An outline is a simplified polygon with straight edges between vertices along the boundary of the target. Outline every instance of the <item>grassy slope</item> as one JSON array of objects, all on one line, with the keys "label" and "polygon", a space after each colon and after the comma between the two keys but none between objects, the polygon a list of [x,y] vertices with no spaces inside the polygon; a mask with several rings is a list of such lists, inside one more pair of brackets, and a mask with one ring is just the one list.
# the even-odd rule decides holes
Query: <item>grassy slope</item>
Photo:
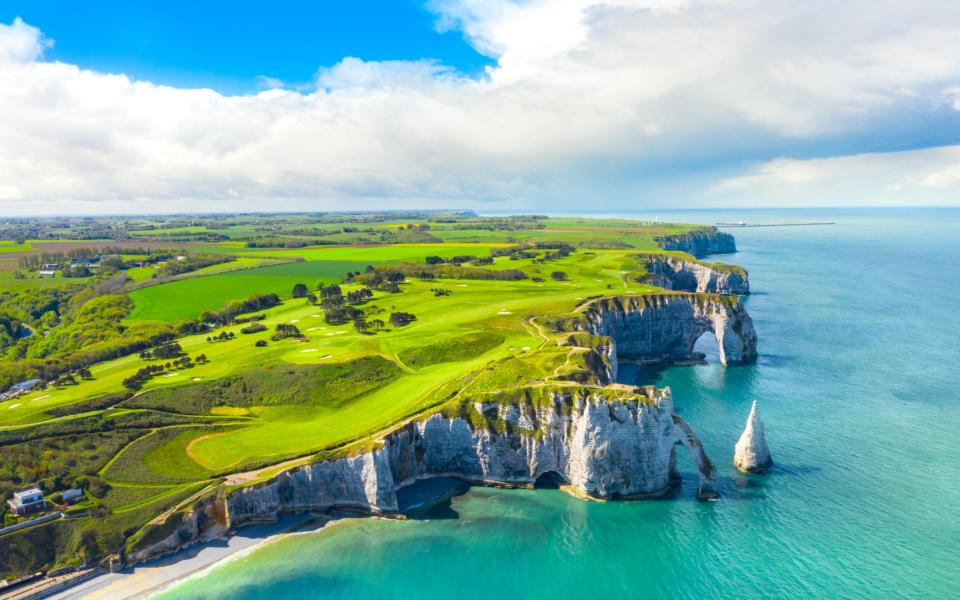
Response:
[{"label": "grassy slope", "polygon": [[[576,360],[576,353],[545,338],[532,319],[539,315],[568,312],[588,296],[652,292],[656,289],[627,281],[626,274],[637,271],[636,251],[656,249],[653,236],[683,230],[669,225],[645,229],[620,221],[549,220],[547,230],[506,231],[453,231],[438,223],[430,232],[443,237],[483,238],[483,244],[456,243],[359,247],[322,247],[291,250],[240,249],[229,243],[218,246],[252,261],[258,257],[305,258],[304,262],[215,274],[147,287],[130,293],[137,307],[129,319],[174,321],[255,293],[277,293],[286,299],[282,305],[265,311],[268,332],[241,335],[239,325],[224,328],[237,334],[232,341],[209,343],[205,334],[178,339],[188,355],[207,354],[210,364],[151,380],[144,388],[144,400],[155,390],[172,391],[158,409],[183,413],[175,388],[222,380],[266,366],[339,364],[378,355],[395,364],[401,374],[346,402],[317,400],[290,402],[253,401],[211,408],[204,424],[171,415],[118,453],[101,473],[118,491],[102,501],[121,514],[144,512],[141,506],[167,505],[153,500],[165,494],[178,494],[182,486],[210,481],[215,476],[271,464],[364,439],[424,410],[434,410],[465,391],[482,394],[564,374]],[[373,335],[360,335],[349,325],[326,325],[320,309],[288,295],[294,283],[337,279],[346,271],[362,270],[367,264],[400,261],[423,263],[424,256],[489,255],[492,248],[518,238],[587,242],[591,245],[626,242],[630,249],[579,249],[567,258],[539,264],[530,259],[515,261],[500,256],[489,269],[523,269],[532,278],[518,281],[449,280],[408,281],[400,294],[378,293],[364,308],[382,311],[370,316],[386,320],[392,310],[410,312],[418,317],[412,324]],[[94,380],[59,389],[40,391],[0,404],[0,432],[82,417],[53,417],[47,411],[122,390],[122,381],[146,363],[134,355],[92,366]],[[258,348],[255,341],[268,338],[277,323],[295,323],[309,340],[283,340]],[[551,271],[566,271],[568,281],[553,281]],[[450,296],[435,296],[432,287],[452,290]],[[149,414],[112,409],[107,415]]]}]

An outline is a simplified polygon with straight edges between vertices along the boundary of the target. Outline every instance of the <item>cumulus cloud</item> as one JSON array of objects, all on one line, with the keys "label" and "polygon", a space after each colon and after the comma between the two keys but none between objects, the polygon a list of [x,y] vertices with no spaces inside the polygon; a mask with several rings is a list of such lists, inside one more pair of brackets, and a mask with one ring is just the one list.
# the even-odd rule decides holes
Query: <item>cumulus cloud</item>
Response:
[{"label": "cumulus cloud", "polygon": [[23,63],[35,60],[41,56],[44,49],[49,46],[49,41],[45,39],[37,28],[29,26],[19,18],[15,18],[11,25],[0,23],[0,64]]},{"label": "cumulus cloud", "polygon": [[[351,57],[318,69],[314,88],[304,90],[262,77],[257,93],[230,97],[211,90],[174,88],[43,59],[46,42],[40,30],[19,20],[0,26],[0,213],[194,210],[371,208],[406,205],[542,209],[622,208],[649,206],[776,202],[783,195],[755,193],[779,180],[825,187],[821,164],[841,164],[871,184],[870,161],[831,162],[823,157],[955,143],[960,133],[960,15],[949,2],[926,0],[905,3],[873,0],[788,2],[784,0],[431,0],[439,29],[458,29],[474,47],[498,61],[479,77],[468,77],[433,60],[370,62]],[[936,159],[942,168],[929,171],[930,179],[902,178],[899,184],[925,186],[953,202],[950,187],[930,182],[949,180],[951,148],[898,153],[916,158],[882,163],[895,172]],[[875,194],[858,194],[851,174],[846,205]]]}]

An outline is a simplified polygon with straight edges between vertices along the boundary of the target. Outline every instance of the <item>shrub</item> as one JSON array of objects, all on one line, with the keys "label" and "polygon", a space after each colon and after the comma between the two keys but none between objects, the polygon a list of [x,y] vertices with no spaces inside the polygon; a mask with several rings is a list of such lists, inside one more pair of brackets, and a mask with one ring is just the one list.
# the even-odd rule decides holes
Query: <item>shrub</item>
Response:
[{"label": "shrub", "polygon": [[267,330],[267,327],[261,323],[254,323],[250,325],[241,329],[240,332],[243,334],[252,334],[261,332]]}]

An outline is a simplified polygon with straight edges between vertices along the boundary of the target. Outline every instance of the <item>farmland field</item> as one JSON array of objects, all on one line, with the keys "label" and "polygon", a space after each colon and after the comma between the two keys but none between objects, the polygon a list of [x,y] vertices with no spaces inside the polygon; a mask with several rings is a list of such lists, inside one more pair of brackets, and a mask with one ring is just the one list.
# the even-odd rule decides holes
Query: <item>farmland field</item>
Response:
[{"label": "farmland field", "polygon": [[337,281],[344,273],[364,268],[368,263],[334,260],[302,262],[223,273],[215,276],[193,278],[134,290],[130,295],[135,303],[135,308],[128,318],[132,321],[174,321],[198,316],[203,311],[216,309],[227,301],[243,298],[253,293],[273,293],[286,296],[296,283],[306,283],[314,287],[318,280]]}]

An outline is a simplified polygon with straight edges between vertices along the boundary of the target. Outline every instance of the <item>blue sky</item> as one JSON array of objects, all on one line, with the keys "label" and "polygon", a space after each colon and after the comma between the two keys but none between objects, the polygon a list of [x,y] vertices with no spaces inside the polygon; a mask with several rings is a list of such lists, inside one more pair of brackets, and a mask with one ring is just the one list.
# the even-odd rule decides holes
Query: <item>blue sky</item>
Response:
[{"label": "blue sky", "polygon": [[878,1],[836,0],[506,0],[185,2],[7,0],[0,5],[0,214],[456,207],[503,211],[771,206],[948,205],[960,203],[960,14],[953,0]]},{"label": "blue sky", "polygon": [[136,78],[170,85],[211,87],[225,93],[242,93],[257,89],[259,75],[294,83],[312,80],[319,66],[332,65],[349,55],[369,61],[435,59],[467,73],[475,73],[494,62],[474,50],[458,31],[439,33],[435,26],[436,17],[420,2],[409,0],[292,1],[288,0],[167,0],[161,3],[126,0],[31,0],[20,2],[6,0],[0,4],[0,22],[10,23],[16,16],[41,28],[46,36],[56,41],[45,57],[104,72],[122,72]]}]

